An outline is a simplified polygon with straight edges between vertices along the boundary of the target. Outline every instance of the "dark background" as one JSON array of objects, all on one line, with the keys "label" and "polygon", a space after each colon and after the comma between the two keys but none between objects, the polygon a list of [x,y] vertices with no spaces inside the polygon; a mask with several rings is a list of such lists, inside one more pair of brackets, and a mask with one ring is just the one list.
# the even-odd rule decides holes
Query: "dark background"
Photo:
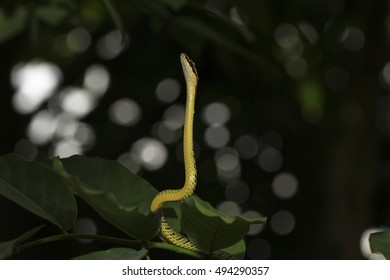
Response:
[{"label": "dark background", "polygon": [[[227,200],[234,201],[224,211],[232,211],[239,206],[241,213],[251,210],[268,217],[267,226],[246,238],[248,259],[359,259],[372,257],[361,242],[367,240],[367,230],[390,225],[389,189],[390,77],[389,59],[390,17],[389,1],[304,0],[300,1],[169,1],[111,1],[117,9],[126,34],[121,47],[117,29],[121,24],[111,17],[105,1],[1,1],[0,9],[0,154],[15,152],[31,160],[37,153],[65,156],[75,153],[122,161],[157,188],[180,187],[183,182],[184,172],[181,156],[181,126],[166,133],[159,133],[162,119],[170,120],[167,110],[180,119],[180,109],[185,102],[185,86],[178,54],[185,52],[195,61],[200,78],[198,90],[194,128],[199,171],[197,194],[217,207]],[[41,103],[27,112],[21,112],[12,101],[21,89],[10,79],[19,70],[35,64],[58,68],[58,83]],[[0,197],[0,241],[12,239],[41,221],[4,199]],[[80,253],[107,245],[64,242],[18,256],[22,258],[70,258]],[[166,149],[167,157],[162,165],[152,170],[136,157],[145,138],[157,139],[159,151]],[[85,87],[84,78],[86,71],[93,65],[110,76],[109,86],[97,93]],[[80,218],[86,218],[100,234],[121,234],[104,223],[87,206],[80,204]],[[271,187],[282,173],[296,180],[297,191],[285,200]],[[118,124],[112,115],[114,103],[121,98],[137,116],[125,125]],[[77,89],[86,91],[78,96],[90,98],[91,109],[78,113],[71,110],[80,103],[73,100],[69,109],[63,102]],[[156,97],[158,84],[167,78],[176,80],[167,91],[180,92],[176,99],[164,103]],[[226,110],[211,110],[217,120],[224,117],[227,107],[230,117],[219,123],[207,122],[207,106],[216,102]],[[38,126],[34,131],[48,136],[42,142],[27,132],[39,115],[50,125]],[[227,142],[213,147],[204,135],[214,129],[212,138]],[[217,167],[221,155],[229,160]],[[38,76],[34,80],[39,85],[47,83]]]}]

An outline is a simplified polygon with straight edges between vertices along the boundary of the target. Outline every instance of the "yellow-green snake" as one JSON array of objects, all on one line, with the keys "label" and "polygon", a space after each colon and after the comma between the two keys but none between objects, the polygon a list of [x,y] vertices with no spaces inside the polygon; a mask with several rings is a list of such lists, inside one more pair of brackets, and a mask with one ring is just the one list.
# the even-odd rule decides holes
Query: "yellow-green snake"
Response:
[{"label": "yellow-green snake", "polygon": [[[194,62],[184,53],[181,53],[180,58],[186,83],[187,98],[183,135],[183,149],[185,172],[185,181],[184,186],[180,189],[170,189],[162,191],[155,196],[151,204],[151,211],[155,212],[162,207],[164,203],[172,201],[181,201],[192,195],[196,187],[197,173],[193,147],[193,124],[195,108],[195,100],[198,77]],[[164,216],[162,216],[160,234],[167,242],[194,252],[205,253],[184,236],[174,231],[167,222]]]}]

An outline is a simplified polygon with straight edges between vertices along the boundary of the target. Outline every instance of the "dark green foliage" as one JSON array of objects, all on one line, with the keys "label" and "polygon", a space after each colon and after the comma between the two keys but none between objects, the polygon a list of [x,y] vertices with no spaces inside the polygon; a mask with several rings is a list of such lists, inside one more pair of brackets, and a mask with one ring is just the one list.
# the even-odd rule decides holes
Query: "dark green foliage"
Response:
[{"label": "dark green foliage", "polygon": [[390,229],[385,229],[382,231],[371,234],[369,239],[370,241],[371,251],[374,253],[380,253],[388,260],[390,260]]},{"label": "dark green foliage", "polygon": [[[0,243],[0,258],[8,258],[21,250],[51,242],[69,239],[86,238],[101,240],[135,248],[114,248],[104,251],[95,252],[78,257],[75,259],[143,259],[153,247],[160,247],[180,253],[186,252],[172,245],[168,246],[160,245],[151,240],[158,234],[161,218],[161,212],[154,214],[149,211],[151,200],[157,194],[157,190],[141,177],[134,174],[117,162],[80,156],[75,156],[61,160],[57,158],[47,159],[41,157],[37,162],[26,161],[18,156],[11,154],[0,157],[0,193],[11,200],[32,213],[57,225],[63,233],[58,235],[45,237],[28,243],[26,241],[41,229],[41,225],[12,240]],[[204,250],[211,252],[221,249],[237,257],[242,257],[245,250],[245,244],[242,239],[248,230],[250,224],[259,223],[264,223],[266,219],[247,219],[239,217],[227,217],[216,210],[209,204],[194,196],[183,203],[181,213],[177,212],[176,222],[181,224],[182,231]],[[119,239],[115,237],[103,236],[71,234],[65,231],[72,228],[75,222],[77,210],[74,195],[78,196],[94,209],[105,220],[128,235],[132,239]],[[177,207],[169,203],[168,208],[174,207],[179,211]]]}]

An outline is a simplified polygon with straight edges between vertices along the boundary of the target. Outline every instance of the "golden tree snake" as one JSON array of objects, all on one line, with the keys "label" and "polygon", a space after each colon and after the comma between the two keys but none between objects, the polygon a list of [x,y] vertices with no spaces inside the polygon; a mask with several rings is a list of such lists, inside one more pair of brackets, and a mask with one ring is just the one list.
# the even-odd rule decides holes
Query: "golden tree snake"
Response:
[{"label": "golden tree snake", "polygon": [[[180,58],[186,84],[186,90],[187,96],[183,135],[183,150],[185,173],[185,182],[183,187],[179,189],[168,189],[160,192],[154,197],[150,208],[152,212],[157,212],[166,202],[177,201],[182,201],[192,195],[195,189],[197,180],[197,172],[193,146],[193,125],[195,109],[195,100],[198,81],[198,76],[195,64],[185,53],[181,53]],[[209,254],[195,245],[185,236],[174,231],[168,223],[164,216],[162,216],[160,232],[160,235],[166,242],[191,251],[203,254]],[[212,254],[212,256],[222,258],[232,258],[232,256],[222,251],[217,251]]]}]

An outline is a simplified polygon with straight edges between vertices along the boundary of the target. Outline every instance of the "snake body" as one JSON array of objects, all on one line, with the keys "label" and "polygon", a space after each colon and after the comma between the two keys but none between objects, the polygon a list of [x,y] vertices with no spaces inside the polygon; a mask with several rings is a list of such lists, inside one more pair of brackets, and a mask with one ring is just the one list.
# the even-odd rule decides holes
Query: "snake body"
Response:
[{"label": "snake body", "polygon": [[[183,187],[179,189],[169,189],[159,192],[154,198],[151,204],[151,212],[157,212],[162,207],[164,203],[172,201],[182,201],[192,195],[195,189],[197,180],[197,173],[193,147],[193,124],[195,108],[195,100],[198,77],[194,62],[184,53],[181,53],[180,58],[186,83],[186,93],[187,91],[186,108],[183,135],[183,150],[185,170],[185,182]],[[186,237],[174,231],[167,222],[163,215],[161,223],[160,234],[167,242],[192,251],[200,253],[205,253],[195,245]]]}]

